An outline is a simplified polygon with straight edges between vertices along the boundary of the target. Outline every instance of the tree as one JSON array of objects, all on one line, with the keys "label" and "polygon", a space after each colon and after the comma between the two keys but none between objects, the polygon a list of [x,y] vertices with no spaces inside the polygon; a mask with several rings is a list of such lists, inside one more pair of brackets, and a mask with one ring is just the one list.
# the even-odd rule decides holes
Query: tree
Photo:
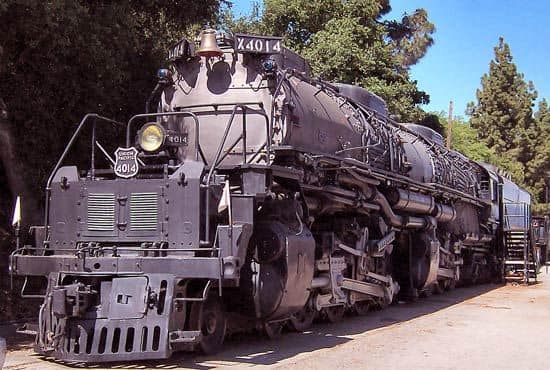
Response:
[{"label": "tree", "polygon": [[499,45],[494,48],[495,59],[490,62],[489,72],[481,77],[481,88],[476,91],[477,104],[470,103],[469,107],[472,127],[478,129],[479,137],[485,141],[490,147],[494,147],[497,153],[503,153],[527,144],[521,142],[525,139],[525,133],[533,126],[532,109],[537,95],[532,82],[526,83],[523,74],[519,73],[513,60],[509,46],[501,36],[499,40]]},{"label": "tree", "polygon": [[388,0],[353,0],[349,1],[331,0],[265,0],[262,15],[250,18],[243,18],[228,22],[243,31],[283,36],[285,45],[307,58],[311,65],[314,73],[329,81],[349,83],[364,87],[385,99],[391,112],[400,121],[419,121],[425,113],[417,106],[429,102],[429,96],[418,88],[415,81],[411,80],[408,71],[409,66],[417,62],[425,53],[433,41],[431,37],[435,27],[427,20],[427,13],[423,10],[418,10],[410,16],[406,15],[399,21],[384,22],[381,18],[391,10]]},{"label": "tree", "polygon": [[[463,154],[470,159],[496,165],[499,161],[494,150],[490,148],[483,142],[477,139],[478,133],[476,129],[472,127],[463,117],[455,116],[453,120],[451,142],[451,149]],[[448,119],[444,111],[438,113],[434,112],[427,114],[425,119],[420,123],[437,131],[446,139],[447,135]]]},{"label": "tree", "polygon": [[544,99],[539,102],[537,113],[535,113],[535,125],[529,134],[533,135],[529,139],[532,146],[531,150],[534,154],[532,160],[527,163],[526,170],[526,181],[527,185],[535,197],[535,201],[541,202],[545,202],[545,185],[550,187],[550,109],[547,101]]},{"label": "tree", "polygon": [[410,15],[405,14],[400,22],[394,21],[387,21],[388,33],[391,40],[390,44],[399,63],[403,68],[408,68],[418,62],[426,53],[429,47],[433,45],[434,41],[432,35],[435,31],[435,25],[429,21],[427,12],[423,9],[418,9]]},{"label": "tree", "polygon": [[512,175],[515,180],[521,183],[525,180],[526,164],[534,158],[533,146],[531,142],[535,126],[532,108],[537,95],[532,82],[526,82],[514,63],[509,46],[501,36],[498,46],[494,47],[495,57],[490,63],[488,73],[483,75],[481,79],[481,88],[476,91],[477,103],[470,103],[468,109],[471,116],[470,122],[473,128],[477,129],[479,139],[483,140],[499,157],[507,159],[502,164]]},{"label": "tree", "polygon": [[[220,5],[220,0],[205,0],[200,2],[176,0],[133,0],[128,2],[55,0],[49,1],[25,0],[2,0],[0,4],[0,95],[0,157],[9,187],[3,186],[2,194],[24,194],[23,213],[26,222],[33,222],[42,215],[39,208],[43,186],[48,173],[61,153],[77,122],[86,112],[95,112],[123,121],[135,113],[142,112],[144,103],[155,83],[155,71],[163,65],[168,45],[177,41],[194,22],[217,21],[217,12]],[[81,147],[83,152],[90,144],[85,142]]]}]

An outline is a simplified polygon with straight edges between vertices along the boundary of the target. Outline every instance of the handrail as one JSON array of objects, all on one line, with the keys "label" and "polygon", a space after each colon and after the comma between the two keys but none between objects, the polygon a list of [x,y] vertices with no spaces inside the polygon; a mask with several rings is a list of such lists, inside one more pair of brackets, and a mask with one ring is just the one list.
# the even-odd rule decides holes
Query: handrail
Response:
[{"label": "handrail", "polygon": [[[228,136],[238,109],[241,109],[243,116],[243,124],[241,136],[232,145],[233,148],[240,140],[246,141],[246,111],[250,110],[263,116],[266,121],[266,148],[268,160],[270,155],[271,146],[270,145],[271,138],[270,127],[270,121],[266,113],[258,110],[253,109],[244,104],[235,104],[221,140],[216,152],[216,154],[210,166],[205,182],[206,188],[205,197],[205,242],[210,244],[210,184],[215,168],[219,164],[222,151]],[[243,147],[243,164],[246,164],[246,147]]]},{"label": "handrail", "polygon": [[[503,209],[504,213],[503,215],[504,227],[506,231],[510,230],[514,226],[521,226],[519,225],[511,225],[510,219],[522,217],[522,229],[526,230],[530,229],[531,225],[530,220],[530,204],[526,202],[503,202]],[[520,212],[519,214],[508,212]]]},{"label": "handrail", "polygon": [[[523,279],[525,284],[529,284],[529,253],[531,248],[533,261],[535,280],[536,281],[537,260],[533,246],[531,243],[531,237],[530,233],[532,227],[530,217],[530,204],[526,202],[503,202],[503,211],[504,231],[508,233],[516,231],[521,231],[523,235]],[[509,219],[521,217],[523,222],[522,225],[516,225],[521,227],[521,230],[514,230],[513,227],[516,226],[511,224]],[[521,212],[517,215],[515,212]],[[509,212],[514,212],[511,215]]]},{"label": "handrail", "polygon": [[[99,120],[106,122],[113,123],[123,126],[125,125],[123,123],[101,116],[95,113],[88,113],[83,117],[61,156],[49,176],[46,186],[45,213],[44,220],[44,224],[46,231],[46,236],[45,241],[47,242],[49,238],[49,207],[51,191],[51,184],[56,173],[65,159],[77,138],[88,121],[92,118],[95,123]],[[139,114],[132,117],[127,124],[126,148],[130,146],[130,136],[131,124],[137,119],[145,117],[172,116],[189,116],[194,119],[197,132],[196,133],[196,145],[198,142],[198,128],[199,126],[198,119],[194,113],[190,112],[167,112],[163,113]],[[197,148],[197,160],[198,158],[198,145]]]},{"label": "handrail", "polygon": [[[206,181],[207,188],[206,195],[206,240],[209,245],[209,186],[214,170],[220,162],[220,157],[231,128],[238,109],[242,110],[243,114],[243,132],[233,145],[234,146],[242,139],[246,144],[246,111],[248,110],[261,115],[266,119],[266,143],[261,147],[266,149],[268,160],[270,155],[271,148],[270,141],[271,133],[270,120],[263,108],[263,102],[247,102],[245,103],[238,103],[206,104],[177,107],[177,109],[187,109],[199,107],[213,106],[216,110],[221,106],[234,106],[222,138],[217,150],[216,155],[209,169]],[[45,243],[48,243],[49,237],[49,214],[51,190],[51,186],[53,179],[82,130],[88,121],[93,118],[94,122],[98,120],[123,125],[123,123],[101,116],[95,113],[89,113],[84,116],[49,176],[46,187],[46,194],[44,224],[46,231]],[[200,137],[199,133],[200,127],[198,118],[195,113],[185,110],[181,110],[176,112],[168,112],[139,114],[132,116],[126,125],[126,148],[130,147],[132,123],[141,118],[152,117],[175,116],[189,116],[194,120],[195,126],[195,137],[196,161],[202,155],[200,145]],[[243,150],[243,164],[246,164],[246,146]],[[261,109],[253,109],[247,105],[258,105]]]},{"label": "handrail", "polygon": [[50,175],[47,181],[46,188],[45,211],[44,224],[46,232],[46,236],[45,240],[48,240],[49,228],[49,200],[51,193],[51,184],[56,173],[65,159],[69,151],[80,134],[80,133],[90,118],[94,118],[94,122],[99,120],[120,125],[124,125],[119,122],[99,115],[95,113],[88,113],[83,117],[74,133],[73,134],[69,142],[66,146],[61,156],[57,162]]}]

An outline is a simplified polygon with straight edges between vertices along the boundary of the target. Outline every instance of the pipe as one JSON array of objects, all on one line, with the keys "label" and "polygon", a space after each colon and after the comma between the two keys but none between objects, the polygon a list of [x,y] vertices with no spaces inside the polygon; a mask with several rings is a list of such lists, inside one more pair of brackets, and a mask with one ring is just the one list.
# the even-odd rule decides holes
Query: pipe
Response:
[{"label": "pipe", "polygon": [[363,177],[352,172],[349,172],[351,176],[341,175],[339,176],[338,181],[342,184],[350,186],[354,186],[360,188],[365,196],[368,198],[372,196],[372,189],[367,182],[363,180]]},{"label": "pipe", "polygon": [[330,277],[327,275],[320,275],[322,276],[314,277],[312,280],[311,285],[311,289],[315,289],[328,287],[330,284]]},{"label": "pipe", "polygon": [[438,203],[436,206],[435,210],[432,214],[440,223],[453,222],[456,218],[456,211],[454,207],[447,205]]},{"label": "pipe", "polygon": [[[453,222],[456,218],[456,209],[452,206],[439,203],[436,203],[432,196],[406,190],[402,189],[395,189],[389,194],[388,199],[392,209],[401,210],[412,213],[419,213],[434,216],[437,221],[441,223]],[[417,223],[415,220],[413,223]]]},{"label": "pipe", "polygon": [[150,106],[152,101],[159,95],[159,91],[163,91],[162,90],[169,82],[163,79],[158,82],[157,83],[150,95],[146,101],[145,108],[145,112],[146,114],[150,113]]},{"label": "pipe", "polygon": [[425,218],[410,216],[405,216],[403,217],[404,223],[404,227],[407,228],[424,228],[427,224],[426,220]]},{"label": "pipe", "polygon": [[396,215],[385,197],[376,189],[375,194],[373,199],[374,203],[378,204],[383,214],[383,217],[391,226],[401,228],[423,228],[428,226],[428,222],[426,218],[415,217],[413,216],[407,217]]},{"label": "pipe", "polygon": [[437,208],[433,197],[429,195],[402,189],[395,189],[389,193],[388,199],[394,209],[407,211],[408,212],[415,213],[430,214]]}]

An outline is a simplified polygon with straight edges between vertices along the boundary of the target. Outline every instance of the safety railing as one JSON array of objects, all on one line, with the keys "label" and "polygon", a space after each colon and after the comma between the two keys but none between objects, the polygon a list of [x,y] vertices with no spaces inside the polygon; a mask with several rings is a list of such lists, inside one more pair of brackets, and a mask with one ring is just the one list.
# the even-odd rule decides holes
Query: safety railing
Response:
[{"label": "safety railing", "polygon": [[[242,163],[248,164],[264,151],[268,161],[271,154],[271,133],[270,120],[264,109],[262,102],[246,102],[244,103],[202,104],[177,107],[178,111],[140,114],[131,117],[126,126],[126,133],[125,144],[127,148],[131,146],[132,127],[138,120],[146,118],[173,117],[189,117],[193,120],[195,128],[195,161],[201,158],[207,167],[208,171],[204,184],[206,188],[206,204],[205,240],[201,241],[202,246],[211,245],[210,236],[210,219],[209,198],[212,178],[215,170],[229,154],[231,150],[241,142],[243,146]],[[202,151],[200,144],[200,122],[197,115],[189,109],[211,107],[216,111],[221,107],[232,107],[230,116],[212,162],[208,163]],[[46,192],[44,222],[46,232],[45,239],[45,245],[49,240],[49,222],[51,187],[55,175],[65,160],[67,156],[84,129],[89,123],[93,122],[91,164],[92,176],[95,168],[95,160],[96,122],[107,122],[118,125],[124,126],[123,123],[93,113],[89,113],[83,117],[50,174],[46,186]],[[247,116],[250,112],[264,117],[266,129],[266,141],[255,152],[248,154],[246,149],[247,141]],[[224,148],[238,111],[242,112],[242,129],[240,134],[224,152]],[[258,109],[253,108],[256,105]]]},{"label": "safety railing", "polygon": [[[212,177],[216,168],[237,144],[242,141],[243,143],[243,164],[247,164],[246,138],[247,134],[246,121],[247,111],[251,111],[264,117],[266,126],[266,142],[252,155],[252,159],[265,148],[266,152],[267,160],[269,160],[271,153],[271,149],[270,120],[263,108],[262,103],[255,103],[260,106],[261,110],[251,108],[245,104],[236,103],[233,108],[230,117],[226,126],[221,140],[211,164],[204,184],[206,188],[205,191],[205,240],[201,241],[201,245],[210,245],[210,194]],[[232,127],[236,113],[240,109],[242,112],[242,131],[238,138],[231,144],[222,157],[222,152]],[[228,226],[232,228],[231,221]]]},{"label": "safety railing", "polygon": [[[78,125],[69,142],[66,146],[62,154],[51,172],[46,184],[45,210],[44,223],[46,234],[45,242],[49,240],[49,210],[51,190],[51,186],[54,176],[61,166],[85,126],[90,122],[94,123],[92,134],[92,138],[95,142],[96,121],[119,125],[123,125],[122,123],[99,115],[94,113],[90,113],[85,115]],[[94,167],[95,149],[95,145],[92,145],[92,168]]]},{"label": "safety railing", "polygon": [[529,230],[530,228],[530,204],[525,202],[504,202],[503,206],[504,214],[503,213],[504,229],[505,231],[518,230],[516,231]]},{"label": "safety railing", "polygon": [[[503,230],[505,234],[506,253],[507,259],[511,248],[522,248],[523,258],[519,263],[523,265],[523,279],[526,285],[529,281],[531,261],[536,281],[537,263],[535,252],[531,243],[531,219],[530,204],[525,202],[503,202]],[[508,262],[514,263],[514,260]],[[529,260],[531,255],[532,261]]]},{"label": "safety railing", "polygon": [[[49,214],[51,190],[51,185],[55,175],[65,160],[67,156],[86,125],[93,121],[92,138],[92,144],[91,163],[92,173],[95,168],[95,160],[96,122],[103,122],[124,126],[124,124],[106,117],[104,117],[94,113],[90,113],[85,115],[80,122],[53,169],[50,174],[47,181],[46,188],[44,224],[46,232],[45,243],[49,243]],[[161,113],[141,114],[133,116],[129,121],[127,125],[127,129],[126,146],[129,147],[131,126],[134,121],[140,118],[148,117],[169,116],[191,116],[195,122],[197,133],[197,142],[198,140],[198,128],[199,126],[198,119],[194,113],[190,112],[167,112],[165,113]],[[197,146],[198,151],[199,146]]]}]

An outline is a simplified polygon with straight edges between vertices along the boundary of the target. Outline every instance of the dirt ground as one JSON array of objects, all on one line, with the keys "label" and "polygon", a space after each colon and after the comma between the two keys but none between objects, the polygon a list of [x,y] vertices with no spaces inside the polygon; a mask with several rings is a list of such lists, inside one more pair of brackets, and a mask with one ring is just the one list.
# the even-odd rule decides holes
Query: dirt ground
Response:
[{"label": "dirt ground", "polygon": [[[410,303],[401,304],[373,313],[366,317],[347,317],[343,322],[336,324],[317,324],[307,333],[286,333],[278,341],[271,341],[258,335],[247,335],[228,339],[224,351],[214,356],[207,357],[189,353],[177,354],[167,361],[110,364],[109,368],[126,369],[170,369],[189,368],[198,369],[229,368],[233,369],[252,368],[341,369],[542,369],[549,368],[548,347],[550,343],[550,272],[544,271],[539,277],[539,283],[529,286],[507,286],[485,285],[463,288]],[[69,367],[33,354],[28,342],[8,333],[9,327],[0,327],[0,336],[7,336],[9,351],[4,365],[4,369],[52,369]],[[102,366],[91,366],[96,369]]]}]

